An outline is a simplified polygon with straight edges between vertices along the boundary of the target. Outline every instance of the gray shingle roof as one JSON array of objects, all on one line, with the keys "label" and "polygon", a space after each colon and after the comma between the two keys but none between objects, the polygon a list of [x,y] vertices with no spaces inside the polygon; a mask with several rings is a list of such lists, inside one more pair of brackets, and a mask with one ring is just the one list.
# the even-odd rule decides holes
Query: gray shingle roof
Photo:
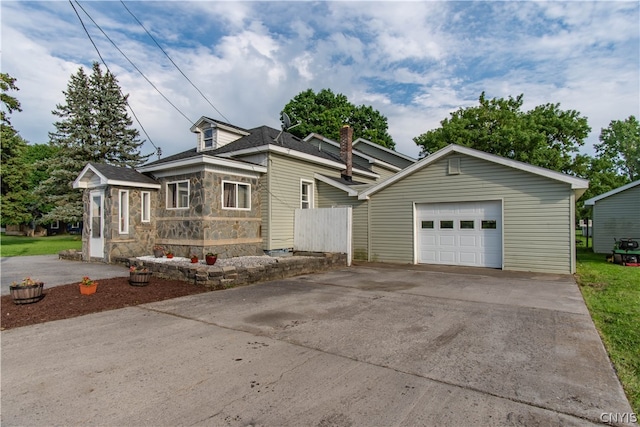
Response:
[{"label": "gray shingle roof", "polygon": [[109,180],[114,180],[125,181],[135,183],[154,184],[158,184],[158,182],[152,178],[148,176],[138,172],[132,168],[116,166],[105,164],[90,162],[91,166],[97,170],[101,174]]}]

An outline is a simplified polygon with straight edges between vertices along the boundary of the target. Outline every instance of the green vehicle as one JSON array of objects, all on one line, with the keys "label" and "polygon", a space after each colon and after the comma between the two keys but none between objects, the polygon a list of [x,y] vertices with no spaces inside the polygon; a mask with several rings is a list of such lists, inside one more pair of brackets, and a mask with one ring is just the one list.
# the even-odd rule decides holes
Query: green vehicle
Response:
[{"label": "green vehicle", "polygon": [[614,237],[615,243],[612,254],[613,262],[619,264],[626,266],[640,266],[640,246],[638,238],[623,238],[616,240]]}]

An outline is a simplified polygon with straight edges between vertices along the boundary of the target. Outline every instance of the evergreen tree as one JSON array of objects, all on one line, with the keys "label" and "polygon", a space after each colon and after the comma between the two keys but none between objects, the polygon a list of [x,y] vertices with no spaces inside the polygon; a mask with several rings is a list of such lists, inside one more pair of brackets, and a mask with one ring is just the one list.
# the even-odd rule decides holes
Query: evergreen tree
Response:
[{"label": "evergreen tree", "polygon": [[58,104],[53,112],[60,120],[54,123],[56,131],[49,134],[51,146],[57,149],[57,154],[48,161],[48,179],[41,183],[37,191],[43,198],[45,202],[54,207],[43,216],[40,222],[46,223],[58,220],[66,222],[74,222],[82,220],[83,209],[81,192],[72,188],[71,184],[88,162],[103,163],[126,167],[136,167],[148,159],[150,155],[141,155],[139,150],[143,143],[136,129],[131,128],[132,122],[126,110],[128,96],[122,95],[115,76],[108,71],[104,74],[97,61],[93,66],[91,77],[87,75],[82,67],[72,76],[65,92],[65,104]]},{"label": "evergreen tree", "polygon": [[10,124],[9,114],[15,111],[21,111],[20,103],[17,99],[7,94],[9,90],[19,90],[14,83],[16,79],[5,73],[0,73],[0,87],[2,91],[0,98],[3,107],[0,111],[0,147],[1,165],[0,170],[1,190],[0,195],[1,225],[17,225],[31,222],[32,216],[29,210],[29,202],[32,198],[29,189],[30,170],[25,161],[25,154],[27,150],[27,143]]}]

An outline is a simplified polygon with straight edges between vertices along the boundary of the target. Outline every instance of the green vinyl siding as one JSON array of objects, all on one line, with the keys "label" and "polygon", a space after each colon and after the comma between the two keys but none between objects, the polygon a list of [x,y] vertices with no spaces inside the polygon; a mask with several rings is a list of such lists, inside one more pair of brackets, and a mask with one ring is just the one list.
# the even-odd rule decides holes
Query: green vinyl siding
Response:
[{"label": "green vinyl siding", "polygon": [[328,208],[336,206],[352,206],[352,244],[354,259],[359,260],[367,260],[368,240],[368,223],[367,212],[368,206],[367,201],[359,200],[354,196],[349,196],[343,191],[320,181],[318,184],[318,191],[317,208]]},{"label": "green vinyl siding", "polygon": [[[537,175],[480,159],[459,154],[453,154],[425,167],[372,195],[369,206],[370,212],[370,243],[369,260],[410,264],[414,262],[414,203],[459,202],[489,200],[503,200],[503,268],[509,270],[536,271],[569,274],[573,270],[572,231],[573,198],[570,185]],[[461,173],[456,175],[448,175],[448,158],[459,157]]]},{"label": "green vinyl siding", "polygon": [[640,238],[640,185],[636,186],[602,199],[596,202],[593,208],[593,232],[594,252],[599,253],[609,253],[613,250],[614,239],[627,238]]}]

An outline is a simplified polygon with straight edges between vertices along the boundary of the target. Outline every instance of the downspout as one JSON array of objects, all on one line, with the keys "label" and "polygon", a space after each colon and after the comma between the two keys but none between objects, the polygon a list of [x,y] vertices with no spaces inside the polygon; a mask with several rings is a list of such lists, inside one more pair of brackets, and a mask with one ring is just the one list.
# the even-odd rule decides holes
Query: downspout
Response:
[{"label": "downspout", "polygon": [[570,253],[571,251],[570,260],[570,273],[575,275],[576,271],[576,256],[577,258],[576,249],[576,243],[575,220],[575,213],[576,215],[575,207],[576,201],[575,192],[576,191],[572,190],[570,198],[570,243]]}]

